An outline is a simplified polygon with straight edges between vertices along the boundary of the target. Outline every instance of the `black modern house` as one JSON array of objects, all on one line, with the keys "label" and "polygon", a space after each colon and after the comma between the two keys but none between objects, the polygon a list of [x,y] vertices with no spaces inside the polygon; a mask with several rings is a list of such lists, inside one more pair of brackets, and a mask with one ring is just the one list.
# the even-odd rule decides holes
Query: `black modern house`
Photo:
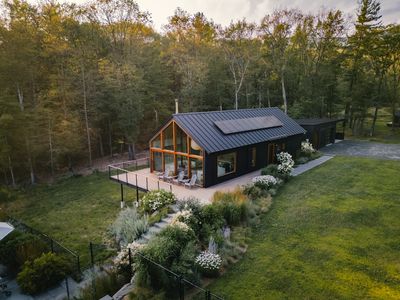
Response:
[{"label": "black modern house", "polygon": [[344,119],[342,118],[335,119],[325,118],[312,118],[310,119],[297,119],[296,122],[303,127],[306,131],[306,137],[312,144],[315,149],[319,149],[323,147],[328,144],[334,144],[336,139],[340,140],[344,139]]},{"label": "black modern house", "polygon": [[151,172],[165,172],[176,175],[182,171],[190,178],[193,174],[197,175],[196,185],[203,187],[208,187],[261,168],[275,162],[277,152],[286,151],[294,155],[301,146],[301,141],[305,139],[305,130],[297,123],[278,108],[259,108],[257,109],[248,109],[204,112],[182,113],[174,114],[166,124],[160,128],[150,141],[150,166]]}]

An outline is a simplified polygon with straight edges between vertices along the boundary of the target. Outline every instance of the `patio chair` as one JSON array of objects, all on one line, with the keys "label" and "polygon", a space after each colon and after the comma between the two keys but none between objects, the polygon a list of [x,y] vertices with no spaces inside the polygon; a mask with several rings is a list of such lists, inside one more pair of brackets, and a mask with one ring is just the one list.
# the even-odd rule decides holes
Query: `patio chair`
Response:
[{"label": "patio chair", "polygon": [[191,189],[194,185],[195,187],[196,179],[197,181],[197,176],[198,175],[194,174],[189,181],[184,183],[184,184],[185,187],[189,187]]},{"label": "patio chair", "polygon": [[174,180],[173,178],[173,183],[177,184],[179,185],[184,178],[185,174],[185,173],[186,172],[182,171],[180,172],[179,172],[178,176],[175,176]]},{"label": "patio chair", "polygon": [[159,180],[165,180],[166,176],[167,178],[169,174],[169,170],[166,170],[162,173],[161,173],[158,175],[157,176]]}]

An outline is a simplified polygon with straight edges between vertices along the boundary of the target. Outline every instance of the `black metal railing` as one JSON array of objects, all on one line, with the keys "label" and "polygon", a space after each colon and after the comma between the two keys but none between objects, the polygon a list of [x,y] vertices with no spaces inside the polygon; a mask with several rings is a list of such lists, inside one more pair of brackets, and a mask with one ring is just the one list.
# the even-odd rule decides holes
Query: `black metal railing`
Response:
[{"label": "black metal railing", "polygon": [[[161,271],[165,271],[167,275],[173,278],[177,284],[177,287],[175,291],[176,298],[180,300],[191,299],[195,298],[198,299],[204,299],[209,300],[214,299],[221,300],[225,299],[213,293],[209,290],[205,289],[194,283],[186,279],[182,276],[178,274],[156,262],[150,259],[139,252],[135,254],[141,257],[140,258],[145,260],[152,265],[157,268]],[[132,265],[131,252],[129,248],[129,263]]]},{"label": "black metal railing", "polygon": [[24,232],[30,233],[34,235],[39,237],[46,244],[47,244],[51,252],[63,255],[71,264],[72,271],[71,276],[76,279],[80,279],[82,272],[81,267],[80,258],[78,254],[72,250],[66,247],[48,235],[26,224],[21,221],[10,216],[6,216],[6,221],[11,224],[17,229]]}]

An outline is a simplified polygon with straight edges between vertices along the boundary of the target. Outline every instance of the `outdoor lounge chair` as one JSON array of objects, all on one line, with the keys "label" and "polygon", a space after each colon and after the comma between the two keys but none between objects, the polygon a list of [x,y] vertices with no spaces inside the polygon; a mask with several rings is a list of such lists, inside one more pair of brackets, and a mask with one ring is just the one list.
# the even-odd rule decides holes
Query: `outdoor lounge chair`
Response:
[{"label": "outdoor lounge chair", "polygon": [[179,172],[178,176],[175,176],[174,180],[173,178],[173,183],[177,184],[179,185],[182,181],[184,179],[185,173],[186,172],[182,171],[180,172]]},{"label": "outdoor lounge chair", "polygon": [[193,188],[191,187],[195,186],[196,181],[197,179],[197,175],[195,174],[196,175],[192,175],[191,179],[187,182],[184,183],[184,186],[186,187]]},{"label": "outdoor lounge chair", "polygon": [[158,177],[159,180],[164,180],[168,177],[169,173],[169,170],[165,170],[164,172],[159,174]]}]

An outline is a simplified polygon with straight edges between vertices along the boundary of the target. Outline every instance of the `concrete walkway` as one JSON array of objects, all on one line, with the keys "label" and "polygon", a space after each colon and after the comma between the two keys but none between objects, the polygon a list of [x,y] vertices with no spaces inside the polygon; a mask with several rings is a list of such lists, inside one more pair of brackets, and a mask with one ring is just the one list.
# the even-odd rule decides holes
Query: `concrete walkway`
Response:
[{"label": "concrete walkway", "polygon": [[298,166],[293,169],[291,175],[293,176],[297,176],[303,173],[320,165],[333,158],[334,157],[329,155],[325,155],[319,158],[308,162],[304,164]]},{"label": "concrete walkway", "polygon": [[322,148],[320,151],[328,155],[342,155],[347,156],[368,157],[384,159],[400,160],[400,144],[388,144],[365,141],[345,140]]}]

